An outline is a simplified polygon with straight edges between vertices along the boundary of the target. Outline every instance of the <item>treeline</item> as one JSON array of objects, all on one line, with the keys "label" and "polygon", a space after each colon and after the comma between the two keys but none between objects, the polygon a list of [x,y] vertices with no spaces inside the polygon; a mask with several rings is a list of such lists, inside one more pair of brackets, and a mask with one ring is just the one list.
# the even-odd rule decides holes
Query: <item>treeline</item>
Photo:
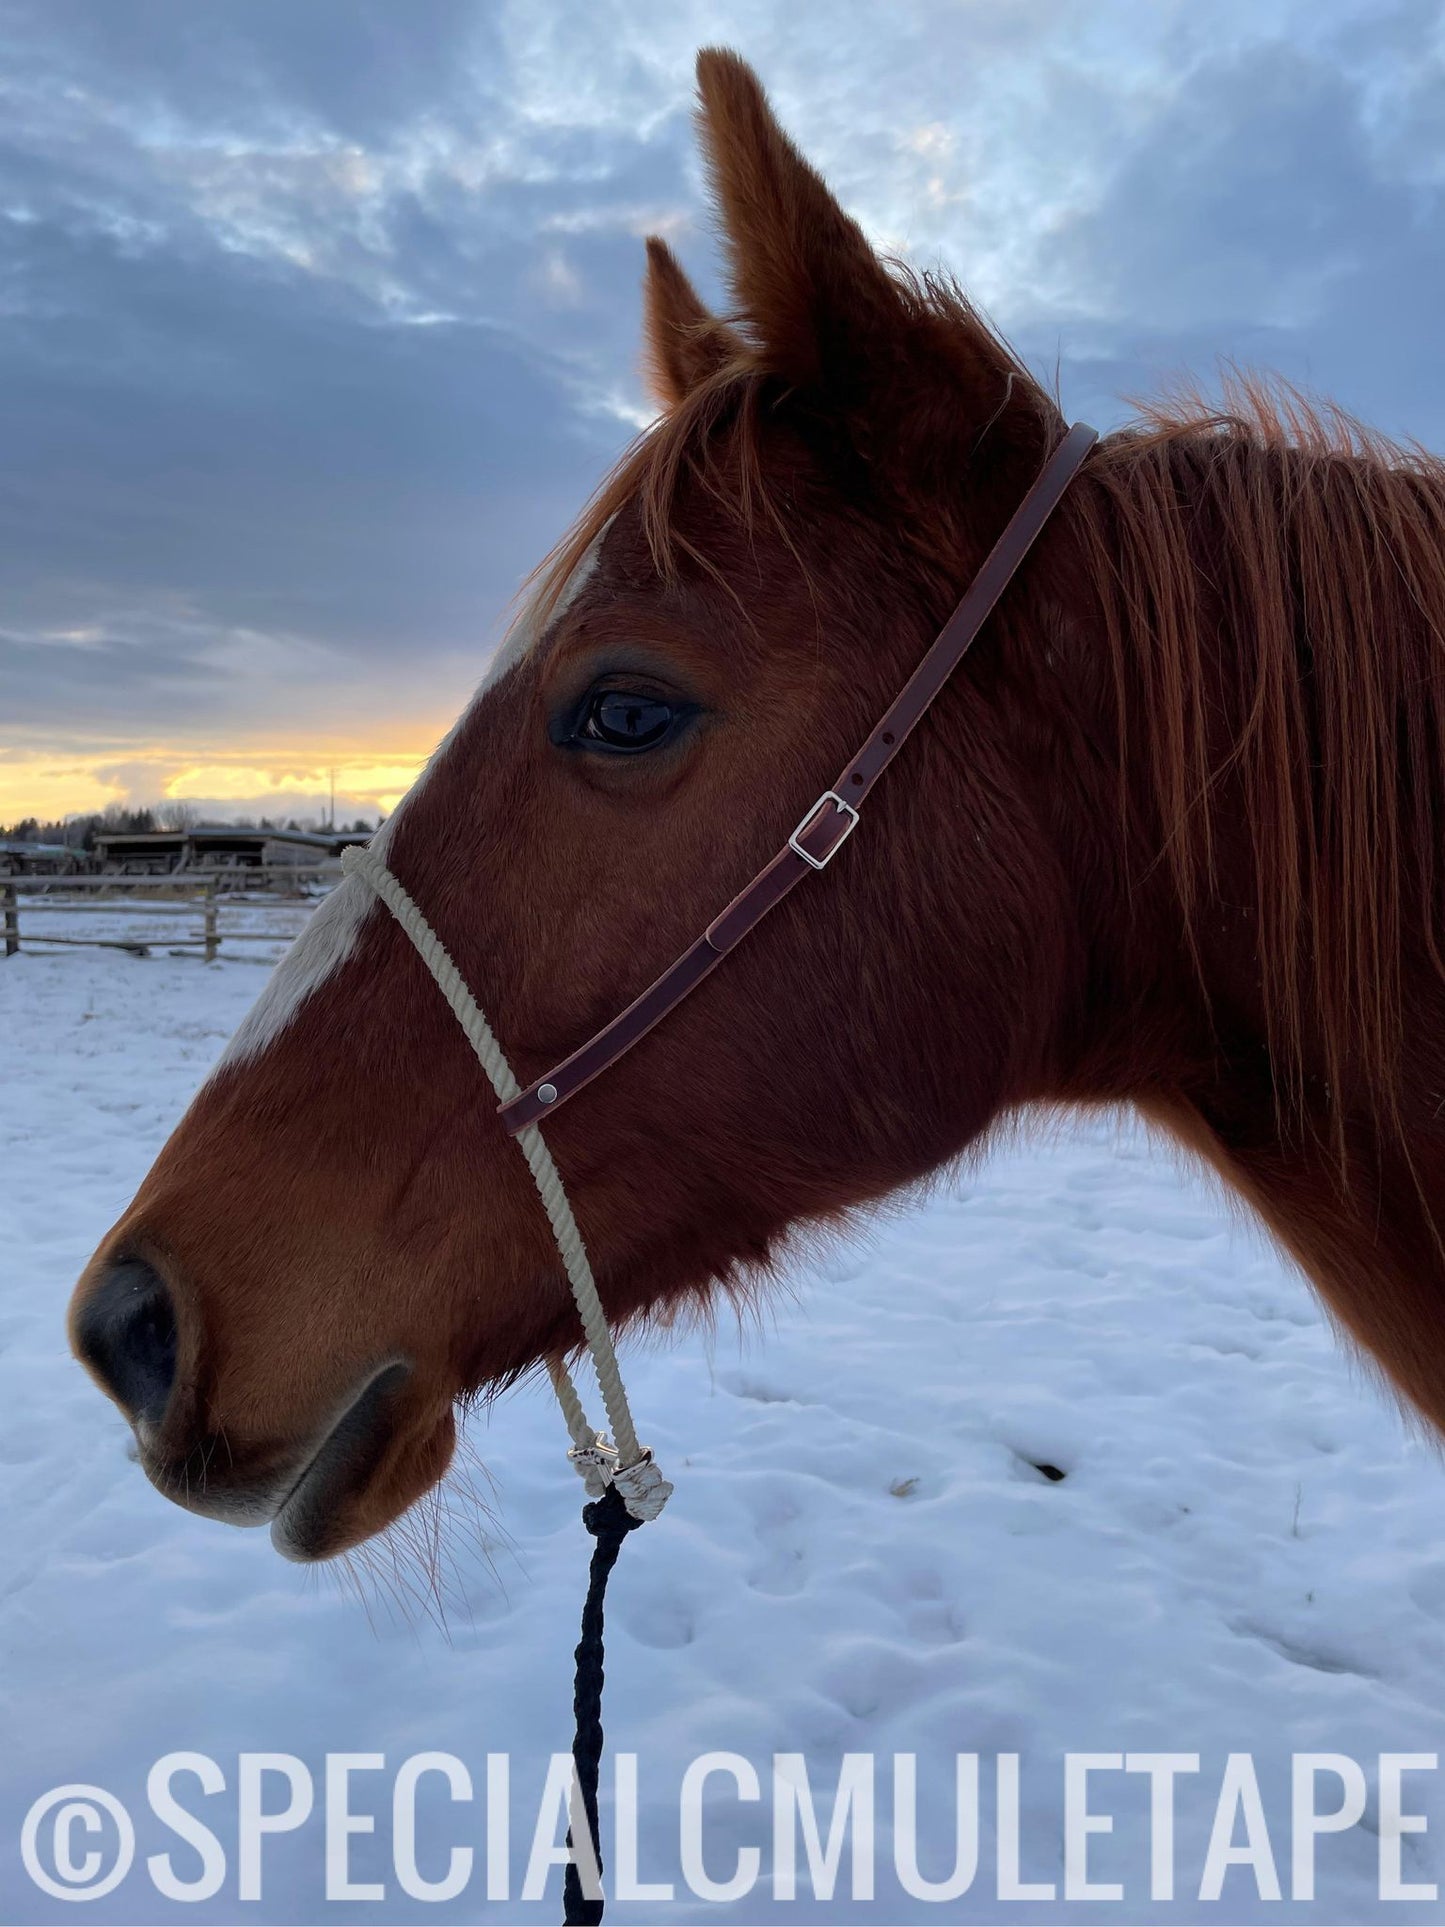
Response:
[{"label": "treeline", "polygon": [[[64,845],[89,852],[95,848],[96,834],[139,834],[199,827],[199,817],[186,805],[135,808],[111,805],[102,811],[46,821],[32,815],[0,829],[0,840]],[[275,820],[264,817],[228,819],[226,827],[263,830],[313,830],[323,826],[312,820]],[[334,826],[340,830],[368,832],[377,827],[370,821],[359,819]]]}]

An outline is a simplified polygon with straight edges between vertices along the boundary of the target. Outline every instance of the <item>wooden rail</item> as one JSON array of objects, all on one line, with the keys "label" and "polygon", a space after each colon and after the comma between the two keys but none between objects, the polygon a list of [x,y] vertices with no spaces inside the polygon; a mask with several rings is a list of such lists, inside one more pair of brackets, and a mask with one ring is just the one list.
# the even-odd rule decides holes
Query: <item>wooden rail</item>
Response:
[{"label": "wooden rail", "polygon": [[[44,899],[26,904],[26,909],[46,917],[62,914],[95,915],[120,912],[147,917],[201,913],[198,935],[126,934],[109,937],[92,934],[69,936],[33,929],[24,934],[25,946],[54,945],[119,949],[138,955],[148,955],[152,946],[201,950],[204,962],[214,961],[224,943],[288,944],[295,933],[221,928],[221,909],[257,908],[259,904],[239,902],[232,893],[221,893],[216,875],[192,875],[85,878],[0,879],[0,909],[3,913],[4,949],[6,958],[19,954],[22,944],[20,895]],[[81,898],[100,889],[117,892],[131,900],[54,901],[51,897],[70,893],[79,885]],[[158,888],[166,893],[166,901],[135,901],[155,894]],[[47,887],[36,892],[37,881]]]},{"label": "wooden rail", "polygon": [[339,865],[269,865],[142,873],[105,872],[76,875],[0,875],[0,887],[11,881],[27,894],[36,892],[103,891],[114,888],[174,887],[195,890],[204,883],[214,882],[222,895],[252,892],[283,893],[286,885],[300,886],[318,883],[334,885],[342,879]]}]

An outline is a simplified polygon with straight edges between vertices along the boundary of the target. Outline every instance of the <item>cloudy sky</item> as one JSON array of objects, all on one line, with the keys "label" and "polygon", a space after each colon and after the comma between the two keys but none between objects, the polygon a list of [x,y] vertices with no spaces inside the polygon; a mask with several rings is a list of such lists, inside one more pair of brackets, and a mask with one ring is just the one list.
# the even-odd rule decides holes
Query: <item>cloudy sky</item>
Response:
[{"label": "cloudy sky", "polygon": [[315,813],[334,766],[341,812],[388,808],[479,677],[517,587],[648,413],[636,368],[641,236],[664,231],[710,293],[717,275],[690,123],[691,57],[706,42],[732,43],[758,66],[785,120],[879,243],[952,269],[1039,366],[1061,366],[1066,403],[1105,426],[1125,417],[1124,398],[1189,369],[1208,378],[1222,356],[1284,371],[1388,429],[1445,450],[1445,32],[1440,5],[1379,0],[407,0],[0,0],[0,817],[185,797],[208,813]]}]

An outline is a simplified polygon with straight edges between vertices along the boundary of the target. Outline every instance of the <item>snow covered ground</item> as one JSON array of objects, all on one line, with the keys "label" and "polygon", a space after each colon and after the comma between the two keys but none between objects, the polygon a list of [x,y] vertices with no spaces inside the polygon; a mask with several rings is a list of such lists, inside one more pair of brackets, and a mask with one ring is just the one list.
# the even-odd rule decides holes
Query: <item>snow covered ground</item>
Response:
[{"label": "snow covered ground", "polygon": [[[1440,1903],[1379,1898],[1379,1755],[1436,1751],[1445,1709],[1445,1472],[1336,1344],[1303,1285],[1208,1191],[1131,1128],[1092,1122],[1004,1148],[946,1193],[875,1220],[865,1240],[803,1264],[757,1331],[693,1332],[632,1360],[628,1377],[644,1432],[678,1486],[667,1515],[627,1544],[610,1594],[608,1747],[638,1756],[640,1880],[675,1884],[674,1898],[610,1902],[609,1921],[1440,1920]],[[350,1575],[285,1566],[265,1538],[188,1517],[153,1494],[129,1458],[126,1429],[66,1355],[61,1319],[71,1283],[263,981],[256,956],[219,961],[76,951],[0,962],[0,1920],[555,1920],[556,1878],[541,1904],[519,1898],[548,1757],[570,1741],[570,1663],[588,1548],[558,1416],[541,1388],[523,1388],[471,1429],[468,1476],[452,1483],[439,1600],[403,1550],[380,1550]],[[824,1815],[845,1753],[875,1756],[878,1808],[875,1897],[823,1900],[771,1887],[770,1760],[801,1752]],[[42,1893],[22,1864],[21,1823],[41,1794],[67,1781],[108,1788],[133,1815],[138,1851],[126,1880],[87,1909]],[[1086,1799],[1114,1828],[1088,1835],[1088,1879],[1122,1884],[1122,1899],[1065,1898],[1065,1754],[1197,1753],[1200,1770],[1178,1778],[1174,1901],[1150,1897],[1149,1783],[1141,1772],[1094,1772]],[[982,1843],[973,1887],[947,1903],[911,1897],[894,1875],[893,1756],[917,1755],[921,1872],[942,1881],[954,1859],[954,1757],[981,1756]],[[1318,1840],[1315,1901],[1291,1895],[1290,1755],[1304,1750],[1351,1755],[1368,1777],[1363,1822]],[[264,1842],[260,1899],[242,1897],[235,1845],[239,1754],[293,1754],[316,1785],[317,1814]],[[435,1881],[455,1844],[477,1847],[475,1878],[451,1901],[409,1898],[395,1874],[391,1795],[399,1763],[426,1750],[458,1756],[476,1796],[453,1805],[435,1774],[418,1791],[417,1862]],[[695,1898],[679,1860],[679,1787],[689,1762],[715,1749],[742,1755],[764,1778],[761,1804],[715,1776],[704,1808],[706,1865],[722,1881],[749,1844],[764,1849],[758,1884],[732,1903]],[[1284,1900],[1260,1899],[1256,1863],[1225,1868],[1222,1900],[1198,1897],[1228,1754],[1250,1753]],[[211,1756],[225,1788],[177,1776],[175,1795],[215,1833],[226,1856],[218,1892],[204,1900],[166,1899],[147,1857],[169,1851],[174,1880],[199,1881],[207,1864],[147,1806],[147,1770],[176,1749]],[[321,1811],[327,1754],[384,1754],[386,1765],[353,1771],[348,1801],[377,1828],[349,1837],[350,1879],[383,1883],[382,1898],[327,1899]],[[999,1897],[997,1756],[1018,1755],[1021,1879],[1056,1884],[1054,1900]],[[1405,1881],[1445,1880],[1441,1776],[1407,1773],[1403,1806],[1429,1820],[1403,1847]],[[486,1816],[511,1811],[510,1899],[485,1894]],[[511,1806],[485,1800],[488,1755],[510,1755]],[[267,1810],[283,1804],[290,1780],[278,1769],[264,1784]],[[1323,1776],[1319,1808],[1338,1806],[1343,1783]],[[111,1842],[71,1830],[75,1858]]]}]

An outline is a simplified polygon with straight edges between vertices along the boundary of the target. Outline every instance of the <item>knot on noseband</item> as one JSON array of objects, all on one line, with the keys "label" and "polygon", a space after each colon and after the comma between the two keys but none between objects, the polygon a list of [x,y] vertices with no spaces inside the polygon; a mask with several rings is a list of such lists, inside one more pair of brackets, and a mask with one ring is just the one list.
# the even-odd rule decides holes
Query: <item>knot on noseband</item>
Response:
[{"label": "knot on noseband", "polygon": [[623,1467],[618,1450],[603,1433],[587,1429],[566,1455],[583,1480],[590,1499],[597,1500],[610,1489],[618,1492],[633,1523],[644,1523],[658,1517],[675,1489],[655,1463],[650,1448],[641,1448],[638,1458]]}]

